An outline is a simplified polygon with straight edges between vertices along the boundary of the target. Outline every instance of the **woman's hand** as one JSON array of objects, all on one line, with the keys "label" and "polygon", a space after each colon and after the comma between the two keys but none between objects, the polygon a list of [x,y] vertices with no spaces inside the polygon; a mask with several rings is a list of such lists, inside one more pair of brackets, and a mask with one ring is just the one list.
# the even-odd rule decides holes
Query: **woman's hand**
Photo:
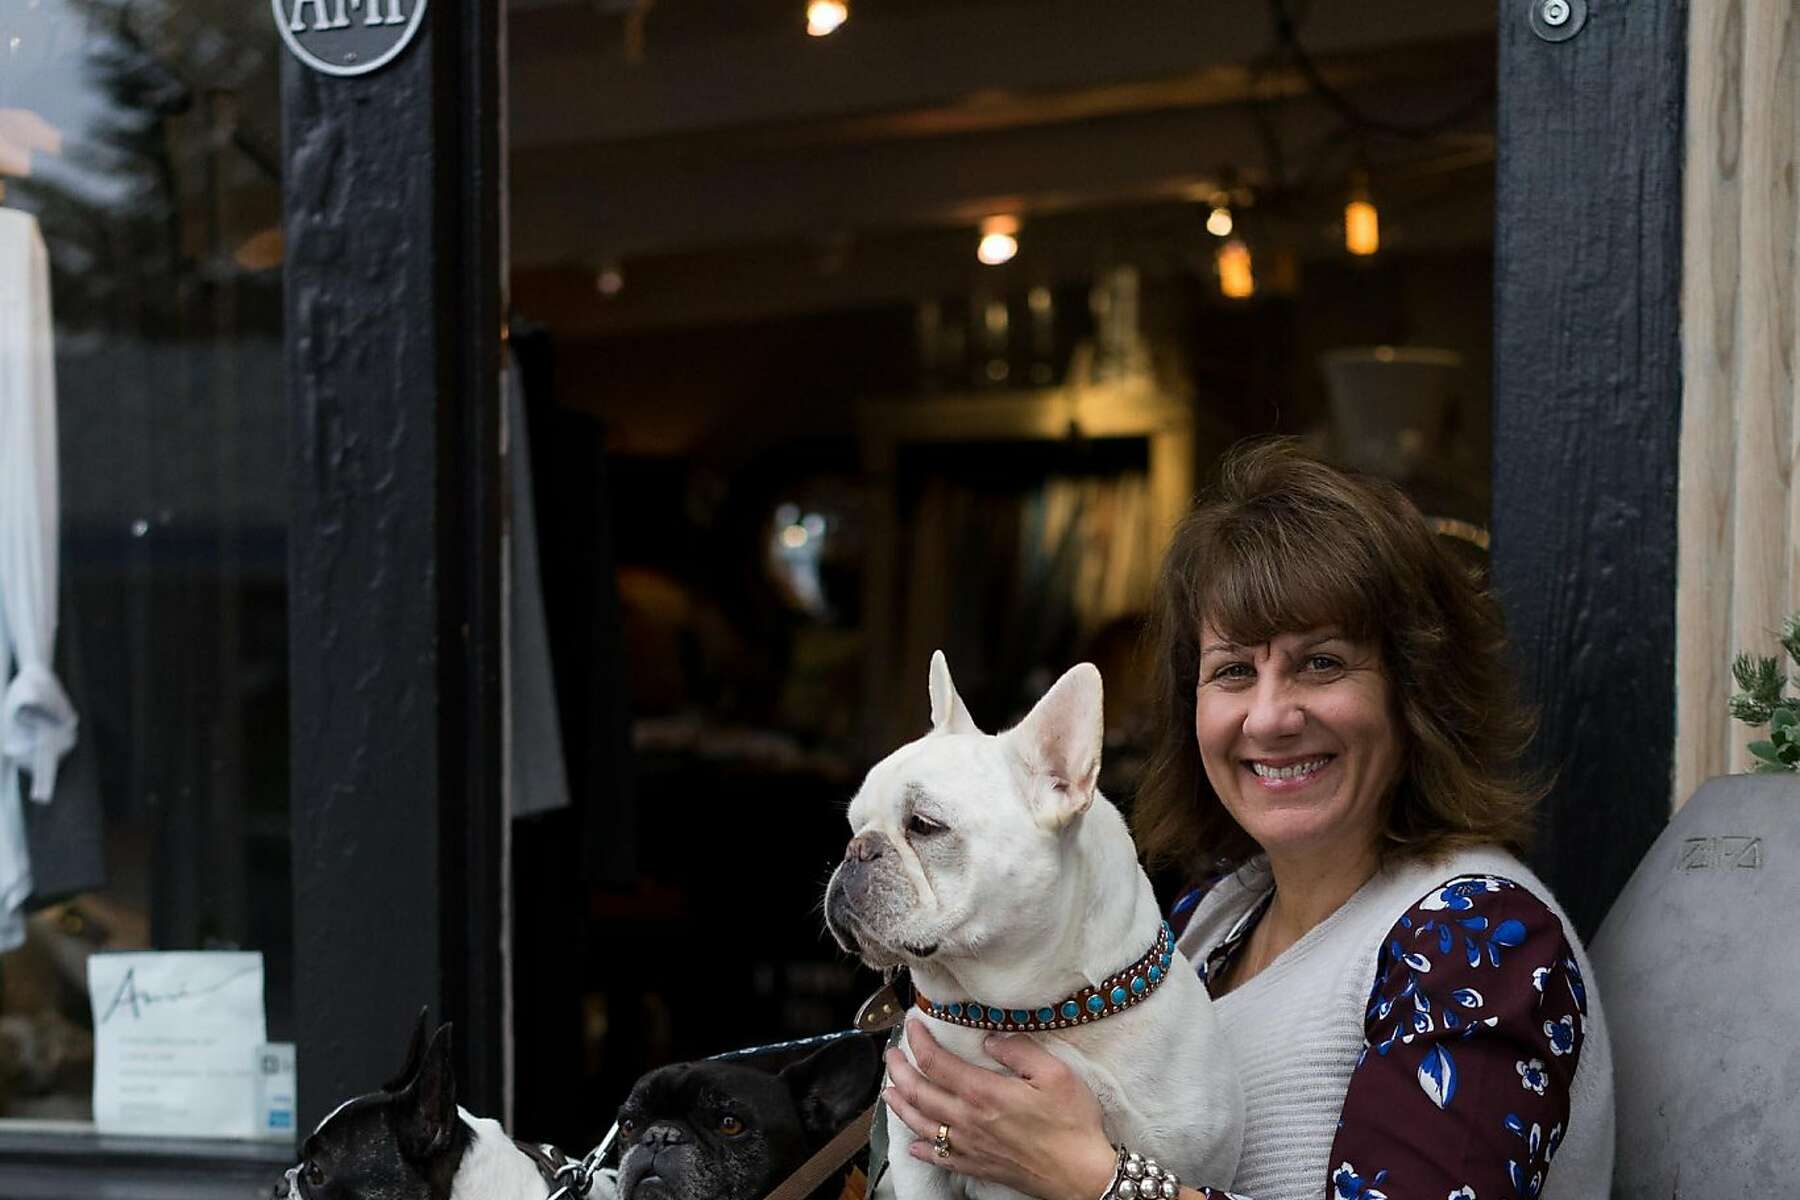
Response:
[{"label": "woman's hand", "polygon": [[[908,1023],[905,1036],[917,1062],[916,1069],[897,1048],[886,1054],[892,1084],[884,1093],[884,1100],[919,1139],[910,1145],[911,1156],[956,1172],[1000,1183],[1042,1200],[1096,1200],[1111,1181],[1117,1156],[1105,1135],[1099,1103],[1085,1084],[1068,1066],[1025,1035],[989,1035],[983,1046],[989,1054],[1016,1075],[1011,1077],[967,1063],[943,1048],[917,1020]],[[949,1126],[952,1154],[940,1158],[933,1143],[940,1125]]]}]

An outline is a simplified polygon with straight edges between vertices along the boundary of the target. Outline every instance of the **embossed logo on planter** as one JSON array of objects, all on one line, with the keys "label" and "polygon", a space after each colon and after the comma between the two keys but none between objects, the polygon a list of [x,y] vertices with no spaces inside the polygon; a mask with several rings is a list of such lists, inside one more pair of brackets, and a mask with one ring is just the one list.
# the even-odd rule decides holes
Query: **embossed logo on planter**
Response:
[{"label": "embossed logo on planter", "polygon": [[1761,837],[1740,835],[1736,836],[1697,837],[1685,839],[1680,848],[1676,866],[1677,871],[1760,869],[1763,864]]},{"label": "embossed logo on planter", "polygon": [[301,61],[321,72],[338,76],[355,76],[373,71],[392,61],[412,40],[423,18],[428,0],[270,0],[275,23],[288,47]]}]

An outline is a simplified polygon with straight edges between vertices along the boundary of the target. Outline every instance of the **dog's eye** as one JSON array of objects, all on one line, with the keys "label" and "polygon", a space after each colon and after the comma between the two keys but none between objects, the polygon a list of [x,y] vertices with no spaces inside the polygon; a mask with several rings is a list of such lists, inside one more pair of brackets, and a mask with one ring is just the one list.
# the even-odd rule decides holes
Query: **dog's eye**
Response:
[{"label": "dog's eye", "polygon": [[908,832],[914,836],[927,837],[946,831],[947,826],[918,814],[913,814],[908,818],[906,826]]},{"label": "dog's eye", "polygon": [[745,1124],[732,1114],[725,1114],[719,1119],[718,1124],[719,1131],[727,1136],[734,1137],[745,1131]]},{"label": "dog's eye", "polygon": [[633,1138],[637,1130],[637,1125],[636,1121],[630,1118],[621,1118],[619,1121],[619,1131],[621,1136],[627,1139]]},{"label": "dog's eye", "polygon": [[315,1188],[324,1186],[325,1174],[317,1162],[308,1162],[305,1168],[304,1176],[308,1185]]}]

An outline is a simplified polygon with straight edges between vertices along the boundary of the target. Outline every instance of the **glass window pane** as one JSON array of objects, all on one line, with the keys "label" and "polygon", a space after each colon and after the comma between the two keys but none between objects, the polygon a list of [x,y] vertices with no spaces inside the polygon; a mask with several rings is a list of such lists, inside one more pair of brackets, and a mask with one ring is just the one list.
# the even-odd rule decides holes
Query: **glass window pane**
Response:
[{"label": "glass window pane", "polygon": [[[289,873],[285,415],[282,407],[278,40],[266,6],[210,0],[9,0],[0,10],[0,236],[18,245],[42,238],[45,291],[1,311],[18,329],[0,329],[0,346],[15,354],[33,329],[47,325],[54,367],[53,406],[60,513],[54,670],[78,715],[78,740],[60,765],[48,804],[23,801],[32,876],[23,943],[0,958],[0,1118],[87,1119],[94,1051],[83,964],[95,950],[244,948],[264,952],[269,1037],[290,1040],[292,963]],[[18,640],[19,614],[4,607],[17,588],[0,578],[0,608]]]}]

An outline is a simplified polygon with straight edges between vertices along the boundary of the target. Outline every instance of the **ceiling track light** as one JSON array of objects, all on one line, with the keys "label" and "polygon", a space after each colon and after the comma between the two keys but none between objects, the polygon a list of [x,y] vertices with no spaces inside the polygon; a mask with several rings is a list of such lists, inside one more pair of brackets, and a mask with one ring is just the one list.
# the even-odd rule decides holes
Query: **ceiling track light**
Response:
[{"label": "ceiling track light", "polygon": [[848,0],[809,0],[806,10],[808,34],[814,37],[825,37],[836,31],[848,20],[849,12]]},{"label": "ceiling track light", "polygon": [[980,226],[980,239],[977,249],[977,259],[985,265],[996,266],[1011,261],[1018,252],[1017,235],[1021,226],[1018,218],[1010,215],[995,215],[984,219]]}]

